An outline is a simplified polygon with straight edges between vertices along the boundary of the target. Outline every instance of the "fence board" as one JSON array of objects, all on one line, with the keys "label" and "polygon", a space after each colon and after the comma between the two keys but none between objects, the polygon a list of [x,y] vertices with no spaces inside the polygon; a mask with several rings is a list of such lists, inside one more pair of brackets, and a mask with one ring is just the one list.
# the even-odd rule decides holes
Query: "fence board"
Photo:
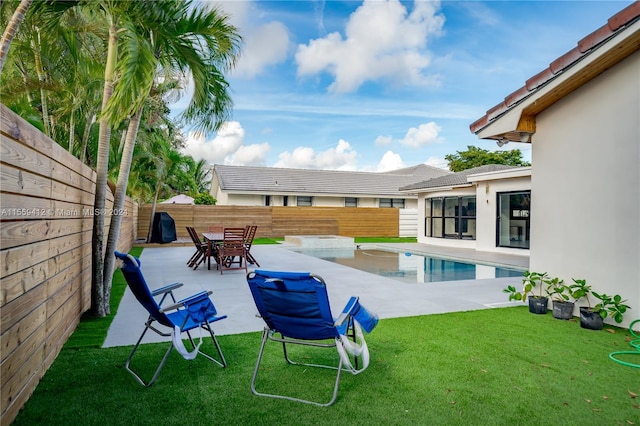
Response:
[{"label": "fence board", "polygon": [[[397,237],[399,230],[399,214],[397,208],[368,208],[273,206],[219,206],[163,205],[157,204],[156,212],[165,211],[174,219],[178,238],[189,238],[185,228],[192,225],[198,230],[205,231],[208,225],[219,225],[230,227],[252,224],[258,225],[257,237],[281,238],[287,235],[338,235],[356,237],[374,236],[379,237]],[[148,232],[151,205],[142,205],[140,209],[137,234],[144,238]]]},{"label": "fence board", "polygon": [[[30,147],[15,142],[15,140],[0,135],[1,148],[0,152],[1,163],[10,164],[18,168],[40,175],[50,177],[51,175],[52,161],[50,157],[38,151],[35,151]],[[0,131],[4,131],[4,127],[0,127]]]},{"label": "fence board", "polygon": [[[0,103],[0,205],[0,258],[3,262],[0,274],[0,377],[1,383],[0,424],[10,424],[31,394],[77,325],[81,315],[91,307],[91,260],[95,172]],[[122,251],[129,251],[137,230],[137,205],[127,198],[118,247]],[[107,209],[113,205],[113,194],[107,192]],[[105,219],[107,227],[111,219],[108,215]]]}]

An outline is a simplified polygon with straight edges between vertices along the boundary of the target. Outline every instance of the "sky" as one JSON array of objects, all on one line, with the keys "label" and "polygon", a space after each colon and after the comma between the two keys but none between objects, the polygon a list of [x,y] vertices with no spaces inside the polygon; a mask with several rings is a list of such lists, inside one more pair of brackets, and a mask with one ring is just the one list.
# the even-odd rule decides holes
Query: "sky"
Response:
[{"label": "sky", "polygon": [[[270,1],[206,1],[207,6],[216,5],[227,13],[243,39],[242,54],[235,68],[226,76],[234,106],[231,119],[218,132],[199,136],[186,129],[187,143],[184,153],[211,164],[380,172],[424,164],[447,169],[446,155],[464,151],[471,145],[490,151],[520,149],[524,160],[531,161],[531,144],[510,143],[500,148],[492,141],[478,139],[469,129],[470,125],[558,57],[575,47],[579,40],[605,24],[609,18],[633,1],[404,1],[390,0],[340,1],[288,0]],[[179,115],[188,97],[170,106]]]}]

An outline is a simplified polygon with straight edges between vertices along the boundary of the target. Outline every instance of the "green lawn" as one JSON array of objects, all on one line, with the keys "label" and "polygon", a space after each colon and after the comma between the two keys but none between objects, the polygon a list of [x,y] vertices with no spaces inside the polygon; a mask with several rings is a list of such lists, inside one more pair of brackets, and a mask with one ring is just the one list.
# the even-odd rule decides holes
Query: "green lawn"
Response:
[{"label": "green lawn", "polygon": [[[186,361],[173,351],[156,383],[150,389],[142,386],[122,367],[132,347],[100,348],[117,307],[114,302],[111,315],[103,319],[83,319],[15,421],[15,425],[67,425],[71,423],[86,425],[171,425],[176,424],[277,425],[419,425],[493,425],[588,424],[627,425],[640,424],[640,369],[618,364],[608,358],[609,352],[630,349],[631,334],[627,330],[608,326],[602,331],[582,330],[576,320],[564,321],[554,319],[551,315],[532,315],[523,307],[507,308],[381,320],[378,326],[367,338],[371,356],[370,367],[358,376],[344,373],[336,403],[327,409],[289,401],[253,396],[249,387],[260,340],[260,332],[221,336],[219,340],[229,366],[223,370],[200,356],[193,361]],[[266,353],[258,385],[258,390],[289,392],[304,398],[328,400],[333,384],[331,371],[286,365],[282,360],[280,347],[272,342]],[[137,352],[134,366],[149,378],[165,351],[168,344],[145,344]],[[335,350],[296,348],[298,355],[338,362]],[[116,270],[112,292],[116,301],[120,301],[126,285],[120,272]],[[133,324],[134,329],[142,331],[143,324]],[[209,339],[203,349],[213,350]],[[637,363],[637,355],[627,360]]]}]

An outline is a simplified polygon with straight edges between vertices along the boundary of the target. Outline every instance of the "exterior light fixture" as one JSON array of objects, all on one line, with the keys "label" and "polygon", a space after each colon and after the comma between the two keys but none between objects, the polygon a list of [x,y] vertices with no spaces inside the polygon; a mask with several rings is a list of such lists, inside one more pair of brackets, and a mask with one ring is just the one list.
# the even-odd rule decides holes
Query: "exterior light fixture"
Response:
[{"label": "exterior light fixture", "polygon": [[531,140],[532,133],[526,132],[520,132],[520,142],[525,143],[529,143]]}]

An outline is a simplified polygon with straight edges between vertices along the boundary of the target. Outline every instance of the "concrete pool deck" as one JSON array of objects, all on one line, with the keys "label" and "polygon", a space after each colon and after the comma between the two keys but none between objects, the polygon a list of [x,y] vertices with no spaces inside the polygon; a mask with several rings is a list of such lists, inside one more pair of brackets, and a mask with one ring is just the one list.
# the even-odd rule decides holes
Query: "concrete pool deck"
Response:
[{"label": "concrete pool deck", "polygon": [[[423,283],[405,283],[302,254],[277,245],[253,245],[251,252],[263,269],[268,270],[313,272],[323,277],[326,282],[332,310],[337,316],[350,296],[359,296],[362,304],[369,310],[378,314],[380,319],[473,310],[512,305],[502,291],[507,284],[520,283],[519,279],[505,278]],[[195,271],[187,266],[186,262],[194,252],[194,247],[144,248],[141,257],[142,271],[150,288],[154,289],[175,282],[181,282],[185,285],[175,291],[177,298],[187,297],[200,291],[212,290],[211,297],[219,313],[229,317],[214,324],[215,334],[222,335],[261,331],[264,325],[263,321],[255,316],[257,312],[247,284],[244,270],[225,271],[222,275],[213,265],[211,271],[202,265]],[[361,244],[362,248],[378,247],[401,252],[410,251],[416,253],[521,268],[528,268],[529,256],[522,256],[435,247],[417,243],[399,244],[386,244]],[[103,347],[134,345],[141,332],[148,315],[127,288],[107,335]],[[155,333],[149,332],[142,343],[169,341]]]}]

